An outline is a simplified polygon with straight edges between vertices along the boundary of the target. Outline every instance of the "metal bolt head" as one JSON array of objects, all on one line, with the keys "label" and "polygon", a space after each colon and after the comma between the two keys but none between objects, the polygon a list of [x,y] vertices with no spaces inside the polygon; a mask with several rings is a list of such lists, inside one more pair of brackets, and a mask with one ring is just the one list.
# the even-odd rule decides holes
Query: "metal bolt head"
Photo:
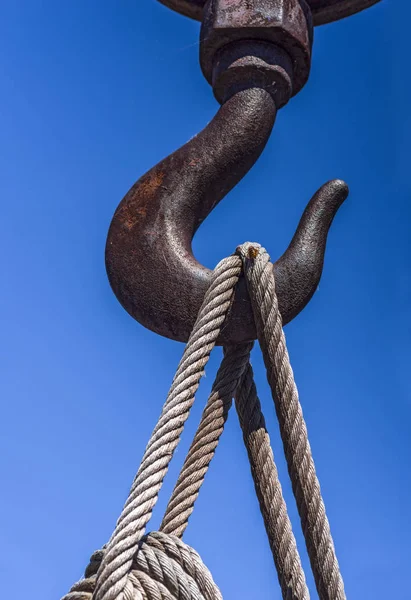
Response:
[{"label": "metal bolt head", "polygon": [[214,61],[218,52],[234,42],[250,40],[260,42],[267,42],[287,53],[290,58],[292,67],[292,95],[296,94],[306,82],[309,75],[311,59],[312,33],[312,24],[311,13],[305,0],[209,0],[204,8],[200,47],[200,61],[203,73],[207,80],[212,84]]}]

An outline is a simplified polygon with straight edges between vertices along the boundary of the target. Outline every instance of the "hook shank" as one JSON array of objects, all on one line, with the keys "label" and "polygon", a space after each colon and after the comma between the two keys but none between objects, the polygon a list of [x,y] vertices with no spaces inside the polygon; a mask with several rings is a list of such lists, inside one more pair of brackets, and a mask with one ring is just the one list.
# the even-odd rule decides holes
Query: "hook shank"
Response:
[{"label": "hook shank", "polygon": [[[109,280],[115,294],[125,309],[136,319],[150,329],[164,336],[183,341],[187,340],[209,283],[211,272],[196,261],[192,253],[191,241],[200,224],[223,197],[237,184],[260,156],[270,135],[276,115],[276,107],[269,93],[261,89],[250,89],[238,93],[225,103],[205,129],[181,148],[155,166],[134,185],[122,201],[115,213],[109,230],[106,249],[106,264]],[[253,337],[253,328],[248,325],[246,337]]]}]

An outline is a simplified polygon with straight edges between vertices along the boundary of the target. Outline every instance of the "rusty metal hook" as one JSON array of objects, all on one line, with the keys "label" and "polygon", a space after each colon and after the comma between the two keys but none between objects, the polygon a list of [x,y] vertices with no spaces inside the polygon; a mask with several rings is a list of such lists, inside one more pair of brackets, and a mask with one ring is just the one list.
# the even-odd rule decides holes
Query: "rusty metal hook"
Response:
[{"label": "rusty metal hook", "polygon": [[[106,265],[111,286],[122,305],[134,318],[150,329],[164,336],[182,341],[187,340],[210,280],[211,272],[196,261],[191,248],[192,239],[199,226],[214,207],[238,182],[252,166],[264,148],[272,129],[276,113],[275,103],[267,91],[257,88],[239,91],[221,107],[216,116],[202,132],[184,146],[154,167],[133,186],[116,210],[109,231],[106,249]],[[327,234],[335,213],[347,196],[348,192],[345,182],[337,180],[325,184],[314,196],[307,206],[290,246],[274,266],[280,310],[286,324],[303,309],[317,288],[322,270]],[[255,330],[245,286],[241,284],[219,343],[240,342],[255,339]]]},{"label": "rusty metal hook", "polygon": [[[196,230],[214,207],[241,179],[255,163],[265,146],[274,124],[277,110],[302,88],[309,76],[313,33],[313,20],[327,17],[331,20],[371,6],[378,0],[220,0],[160,0],[173,8],[185,12],[195,5],[201,12],[202,21],[200,51],[200,61],[203,72],[222,106],[215,117],[200,134],[154,167],[134,185],[119,205],[112,220],[106,245],[106,266],[111,285],[122,306],[139,322],[159,334],[181,341],[187,341],[210,280],[211,272],[196,261],[190,245]],[[321,276],[328,230],[339,207],[348,195],[345,182],[335,180],[324,185],[309,202],[287,251],[274,265],[279,307],[285,324],[304,308],[316,289]],[[220,338],[219,343],[237,343],[255,339],[255,330],[244,282],[240,281],[234,302]]]}]

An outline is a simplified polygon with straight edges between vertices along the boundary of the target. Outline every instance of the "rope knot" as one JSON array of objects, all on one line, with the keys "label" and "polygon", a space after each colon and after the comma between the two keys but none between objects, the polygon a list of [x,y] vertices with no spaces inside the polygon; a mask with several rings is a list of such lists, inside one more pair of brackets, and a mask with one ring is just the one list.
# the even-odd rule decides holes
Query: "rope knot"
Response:
[{"label": "rope knot", "polygon": [[[210,573],[197,553],[176,536],[158,532],[151,532],[143,537],[134,558],[120,597],[127,600],[222,600],[221,594]],[[96,574],[98,566],[102,559],[104,552],[100,550],[93,554],[86,572],[86,578],[75,584],[63,600],[91,600],[96,588]]]}]

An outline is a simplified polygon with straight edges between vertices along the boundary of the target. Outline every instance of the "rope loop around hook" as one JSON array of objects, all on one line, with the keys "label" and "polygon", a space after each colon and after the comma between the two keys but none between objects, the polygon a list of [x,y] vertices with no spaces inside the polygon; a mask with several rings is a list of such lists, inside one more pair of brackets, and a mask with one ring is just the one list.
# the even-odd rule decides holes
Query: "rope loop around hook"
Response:
[{"label": "rope loop around hook", "polygon": [[285,341],[275,288],[274,271],[266,250],[258,244],[247,243],[217,265],[158,422],[150,439],[128,497],[113,534],[104,549],[93,554],[83,580],[75,584],[63,600],[222,600],[221,593],[197,553],[181,540],[224,428],[234,397],[257,495],[284,600],[309,600],[310,596],[278,475],[250,363],[251,343],[225,346],[223,359],[195,436],[166,510],[159,532],[145,533],[168,467],[179,441],[205,367],[232,305],[235,289],[243,275],[250,297],[254,320],[272,391],[290,476],[310,560],[320,600],[345,600],[344,587],[327,518]]}]

